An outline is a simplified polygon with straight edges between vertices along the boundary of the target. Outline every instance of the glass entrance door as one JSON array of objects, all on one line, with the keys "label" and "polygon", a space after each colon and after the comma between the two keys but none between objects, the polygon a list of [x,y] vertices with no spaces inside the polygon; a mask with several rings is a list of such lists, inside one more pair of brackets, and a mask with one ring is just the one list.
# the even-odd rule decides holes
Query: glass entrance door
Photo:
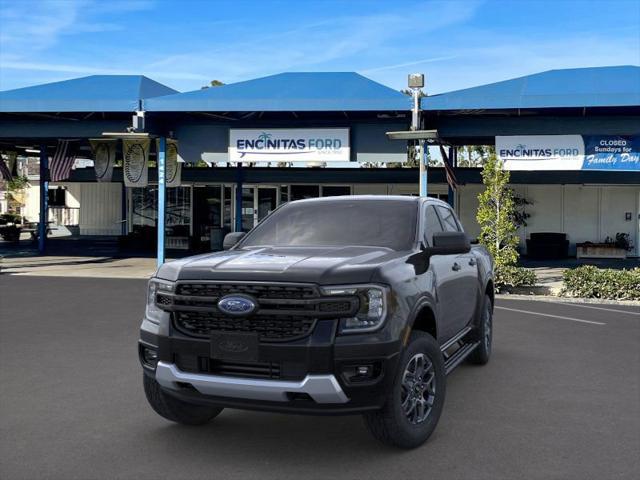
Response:
[{"label": "glass entrance door", "polygon": [[[272,211],[277,207],[279,202],[278,196],[278,188],[274,186],[249,186],[242,186],[242,204],[240,213],[242,220],[242,230],[246,232],[254,227]],[[236,210],[235,215],[239,214]]]},{"label": "glass entrance door", "polygon": [[278,206],[277,197],[278,191],[276,187],[257,187],[258,194],[257,195],[257,203],[256,207],[257,213],[256,221],[254,226],[261,221],[272,211]]}]

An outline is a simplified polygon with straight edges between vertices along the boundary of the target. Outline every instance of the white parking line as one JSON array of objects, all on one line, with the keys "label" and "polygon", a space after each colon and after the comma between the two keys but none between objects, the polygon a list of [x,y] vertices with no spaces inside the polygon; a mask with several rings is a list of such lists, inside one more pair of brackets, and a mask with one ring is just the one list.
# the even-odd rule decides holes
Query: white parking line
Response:
[{"label": "white parking line", "polygon": [[495,306],[496,309],[498,309],[515,312],[548,317],[562,319],[577,322],[598,325],[606,325],[606,323],[586,320],[569,317],[550,314],[532,311],[516,309],[499,306]]},{"label": "white parking line", "polygon": [[569,302],[543,302],[549,304],[559,304],[568,306],[572,306],[600,310],[613,312],[640,316],[640,312],[636,312],[632,311],[600,307],[589,305],[575,303]]}]

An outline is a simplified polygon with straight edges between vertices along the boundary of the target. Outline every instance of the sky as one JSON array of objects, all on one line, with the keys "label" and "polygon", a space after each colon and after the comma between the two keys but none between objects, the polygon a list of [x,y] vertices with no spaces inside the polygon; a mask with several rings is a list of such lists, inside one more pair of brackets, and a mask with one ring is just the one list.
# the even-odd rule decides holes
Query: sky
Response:
[{"label": "sky", "polygon": [[332,0],[317,1],[183,0],[0,0],[0,91],[94,74],[143,74],[180,91],[196,90],[215,79],[230,83],[287,71],[355,71],[398,90],[406,86],[406,74],[420,71],[426,75],[426,93],[431,94],[464,88],[552,69],[612,65],[640,65],[640,0],[575,1],[481,0],[418,1]]}]

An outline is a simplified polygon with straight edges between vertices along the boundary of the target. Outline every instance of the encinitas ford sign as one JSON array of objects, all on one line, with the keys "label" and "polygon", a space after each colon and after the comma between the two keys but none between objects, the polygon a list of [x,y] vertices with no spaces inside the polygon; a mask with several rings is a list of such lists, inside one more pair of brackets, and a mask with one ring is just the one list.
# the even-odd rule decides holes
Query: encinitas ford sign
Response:
[{"label": "encinitas ford sign", "polygon": [[584,159],[584,142],[581,135],[540,135],[536,136],[496,136],[496,154],[504,163],[505,170],[580,170]]},{"label": "encinitas ford sign", "polygon": [[316,162],[350,161],[349,128],[322,128],[320,129],[230,129],[230,139],[228,152],[230,162]]}]

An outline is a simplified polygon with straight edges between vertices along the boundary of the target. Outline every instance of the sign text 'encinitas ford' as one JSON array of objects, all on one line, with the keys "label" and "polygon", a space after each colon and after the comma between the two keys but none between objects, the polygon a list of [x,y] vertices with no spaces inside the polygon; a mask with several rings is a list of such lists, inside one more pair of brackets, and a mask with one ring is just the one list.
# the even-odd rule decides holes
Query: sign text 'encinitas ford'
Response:
[{"label": "sign text 'encinitas ford'", "polygon": [[315,162],[350,161],[349,128],[322,128],[320,129],[230,129],[229,156],[229,162],[292,162],[296,161]]}]

